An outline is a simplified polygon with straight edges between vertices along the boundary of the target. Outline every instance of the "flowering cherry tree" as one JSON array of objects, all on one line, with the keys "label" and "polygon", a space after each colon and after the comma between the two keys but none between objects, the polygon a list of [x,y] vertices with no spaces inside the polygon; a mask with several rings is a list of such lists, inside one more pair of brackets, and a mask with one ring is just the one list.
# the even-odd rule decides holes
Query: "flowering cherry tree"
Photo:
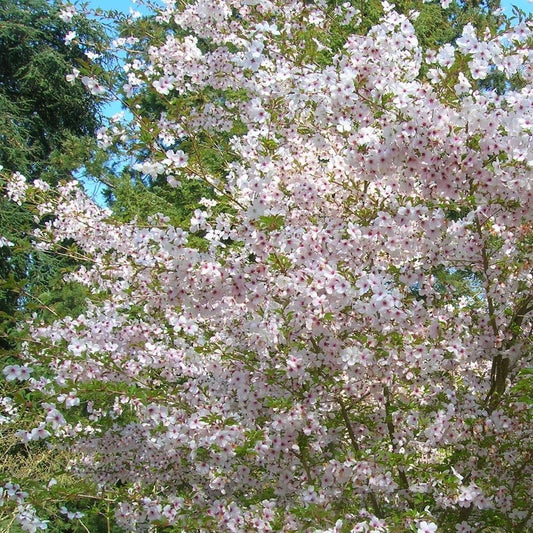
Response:
[{"label": "flowering cherry tree", "polygon": [[[150,176],[165,176],[172,187],[197,179],[209,185],[214,195],[203,199],[186,227],[173,227],[164,216],[153,216],[148,223],[118,223],[108,211],[93,204],[73,182],[51,191],[25,186],[19,174],[7,189],[15,201],[43,199],[37,207],[47,224],[36,235],[36,247],[74,254],[84,265],[68,277],[89,287],[93,295],[83,316],[60,318],[51,325],[32,323],[23,364],[6,367],[5,378],[38,394],[45,411],[34,427],[19,430],[19,437],[30,445],[42,440],[75,450],[74,473],[95,482],[98,493],[114,501],[116,522],[126,530],[146,530],[152,525],[191,531],[480,531],[488,525],[521,532],[532,528],[531,412],[523,389],[531,359],[531,263],[533,82],[530,23],[523,23],[500,34],[480,34],[469,24],[455,43],[427,53],[420,48],[410,19],[385,2],[383,20],[366,35],[351,35],[340,50],[328,50],[327,33],[329,26],[357,22],[358,13],[348,4],[332,8],[325,2],[229,0],[196,0],[178,8],[170,1],[158,19],[177,28],[158,43],[122,39],[118,44],[143,49],[126,67],[125,95],[132,100],[147,87],[168,100],[168,110],[157,123],[147,124],[134,112],[133,127],[118,123],[100,134],[101,143],[122,142],[149,155],[135,167]],[[202,146],[224,137],[224,175],[213,173],[202,157]],[[10,484],[4,504],[16,503],[32,525],[31,496]],[[502,94],[479,86],[494,71],[519,81]],[[104,90],[95,77],[81,79],[89,90]]]}]

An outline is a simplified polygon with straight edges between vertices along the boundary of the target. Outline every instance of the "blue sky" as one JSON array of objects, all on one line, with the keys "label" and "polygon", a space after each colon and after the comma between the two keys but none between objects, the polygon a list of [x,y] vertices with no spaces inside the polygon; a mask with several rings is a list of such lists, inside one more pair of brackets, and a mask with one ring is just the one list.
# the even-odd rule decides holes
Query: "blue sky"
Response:
[{"label": "blue sky", "polygon": [[533,13],[533,3],[528,0],[516,0],[512,1],[508,0],[503,0],[501,3],[503,7],[507,14],[511,14],[511,7],[514,5],[518,7],[527,13]]},{"label": "blue sky", "polygon": [[512,5],[516,6],[521,9],[526,13],[533,13],[533,3],[528,0],[502,0],[501,4],[507,14],[510,15],[512,14]]},{"label": "blue sky", "polygon": [[[139,3],[131,0],[89,0],[88,3],[89,7],[95,8],[100,8],[104,10],[112,10],[121,11],[125,13],[129,13],[131,8],[136,11],[140,11],[141,12],[146,11]],[[70,0],[74,3],[79,3],[74,0]]]}]

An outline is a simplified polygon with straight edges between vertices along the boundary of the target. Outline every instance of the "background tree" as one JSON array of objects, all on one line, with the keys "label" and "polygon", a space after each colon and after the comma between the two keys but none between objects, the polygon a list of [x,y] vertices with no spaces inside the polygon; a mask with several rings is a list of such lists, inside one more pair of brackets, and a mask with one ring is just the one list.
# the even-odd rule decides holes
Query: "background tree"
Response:
[{"label": "background tree", "polygon": [[[0,3],[0,167],[0,189],[12,173],[19,172],[29,182],[40,182],[52,187],[65,180],[70,180],[82,165],[97,165],[102,157],[95,144],[95,133],[102,122],[102,98],[92,94],[81,84],[68,81],[67,76],[85,68],[102,68],[106,66],[107,31],[99,22],[71,9],[64,10],[59,2],[43,0],[11,0]],[[15,328],[34,313],[43,318],[79,314],[85,305],[86,292],[79,284],[62,282],[62,277],[77,261],[60,253],[49,253],[31,248],[31,235],[36,226],[32,209],[9,200],[2,194],[0,200],[0,236],[4,239],[0,248],[0,359],[2,366],[19,362],[20,337]],[[28,397],[16,425],[1,424],[2,458],[0,466],[2,484],[14,478],[36,480],[51,474],[67,492],[73,480],[63,472],[69,459],[69,453],[53,453],[45,447],[30,451],[14,437],[16,430],[33,417],[33,398]],[[48,516],[54,521],[54,531],[77,531],[53,505]],[[0,513],[0,529],[11,528]],[[104,530],[105,526],[93,521],[92,530]],[[6,383],[2,381],[0,396],[4,397]]]},{"label": "background tree", "polygon": [[[0,163],[8,170],[21,172],[31,179],[44,176],[51,180],[60,179],[62,169],[50,169],[50,157],[53,152],[64,147],[65,141],[72,135],[79,137],[92,136],[99,123],[99,102],[82,85],[69,83],[66,77],[72,70],[90,62],[88,52],[97,54],[103,51],[104,35],[95,23],[82,16],[74,15],[71,21],[62,20],[59,16],[59,6],[45,0],[16,0],[0,5],[0,111]],[[69,32],[75,32],[74,43],[65,42]],[[92,43],[92,50],[80,43]]]},{"label": "background tree", "polygon": [[[70,83],[66,77],[76,69],[91,65],[101,65],[107,40],[103,27],[95,21],[71,11],[60,15],[60,4],[43,0],[16,0],[0,3],[0,164],[5,175],[14,172],[21,172],[30,182],[38,178],[53,186],[63,179],[71,179],[73,173],[88,157],[94,147],[93,136],[101,121],[101,99],[87,91],[83,85]],[[31,307],[32,299],[51,285],[68,262],[56,256],[29,251],[27,237],[34,226],[33,217],[27,210],[2,198],[0,206],[0,234],[12,242],[16,246],[0,248],[0,330],[4,336],[0,342],[5,349],[9,344],[5,339],[6,332],[13,324],[15,312],[23,303],[25,308]]]}]

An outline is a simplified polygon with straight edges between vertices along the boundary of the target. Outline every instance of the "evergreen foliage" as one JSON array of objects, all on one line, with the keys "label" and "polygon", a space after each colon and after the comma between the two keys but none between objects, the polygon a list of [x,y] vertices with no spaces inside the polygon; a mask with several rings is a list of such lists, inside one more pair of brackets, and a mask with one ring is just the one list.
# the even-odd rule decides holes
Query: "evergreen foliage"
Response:
[{"label": "evergreen foliage", "polygon": [[[63,21],[60,16],[60,5],[46,0],[14,0],[0,4],[0,162],[5,177],[14,171],[22,173],[29,182],[39,178],[51,185],[72,177],[72,173],[89,157],[94,147],[92,140],[96,129],[101,124],[100,99],[90,94],[80,83],[70,84],[65,77],[74,70],[102,65],[107,39],[101,25],[81,15],[75,15],[71,21]],[[0,234],[15,244],[14,248],[0,247],[0,347],[7,348],[13,345],[6,340],[15,324],[17,310],[43,310],[44,306],[38,305],[40,290],[50,291],[55,284],[59,283],[63,272],[73,262],[47,254],[29,251],[29,239],[34,226],[33,216],[26,208],[12,203],[3,196],[0,200]],[[65,42],[66,35],[72,31],[77,35],[72,43]]]},{"label": "evergreen foliage", "polygon": [[[94,43],[94,53],[103,52],[104,36],[92,21],[77,15],[72,24],[62,21],[58,16],[58,7],[44,0],[16,0],[0,4],[0,162],[5,169],[22,172],[29,178],[42,177],[43,171],[49,176],[49,157],[55,150],[59,150],[69,136],[92,136],[99,123],[99,105],[97,100],[85,90],[81,84],[71,84],[65,78],[74,69],[90,63],[85,45],[65,44],[65,35],[70,31],[76,31],[78,41]],[[55,180],[65,176],[54,167]]]}]

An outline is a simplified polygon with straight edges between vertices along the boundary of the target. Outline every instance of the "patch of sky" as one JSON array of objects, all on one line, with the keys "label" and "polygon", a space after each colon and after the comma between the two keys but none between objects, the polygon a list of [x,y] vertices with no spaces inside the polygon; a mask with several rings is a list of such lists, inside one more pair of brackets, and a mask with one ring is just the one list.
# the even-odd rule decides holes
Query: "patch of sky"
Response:
[{"label": "patch of sky", "polygon": [[512,8],[516,7],[527,15],[532,14],[533,12],[533,0],[503,0],[501,3],[502,8],[507,16],[512,17],[517,15],[516,11]]},{"label": "patch of sky", "polygon": [[[79,10],[88,12],[97,19],[110,19],[123,14],[134,18],[152,13],[154,11],[142,2],[137,2],[133,0],[90,0],[82,4],[73,0],[72,2]],[[131,113],[123,105],[118,96],[108,93],[106,102],[101,110],[105,122],[110,123],[123,117],[128,122],[132,117]],[[97,177],[86,174],[82,170],[75,176],[83,185],[89,196],[100,206],[105,206],[106,201],[103,193],[105,186]],[[117,159],[110,162],[115,172],[121,172],[129,161]],[[119,55],[114,58],[116,63],[114,68],[120,69],[124,63],[124,57]],[[161,5],[161,2],[153,2],[152,5]],[[70,0],[64,0],[64,4],[70,4]]]}]

